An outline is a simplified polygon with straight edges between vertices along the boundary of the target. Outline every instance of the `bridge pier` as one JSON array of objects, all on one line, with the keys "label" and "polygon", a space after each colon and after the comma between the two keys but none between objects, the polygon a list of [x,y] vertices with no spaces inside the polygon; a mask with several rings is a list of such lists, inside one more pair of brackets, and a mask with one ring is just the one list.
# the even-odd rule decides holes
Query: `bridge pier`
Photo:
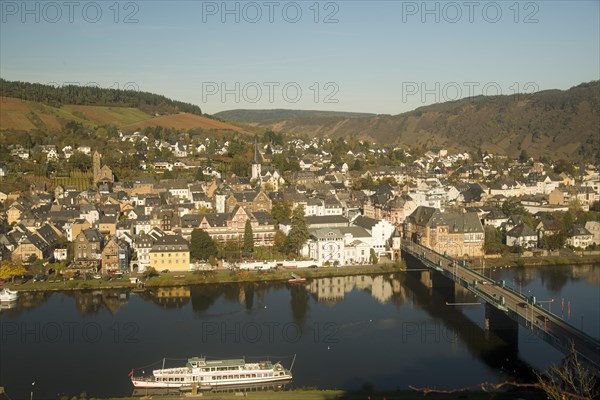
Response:
[{"label": "bridge pier", "polygon": [[438,271],[431,271],[431,279],[432,287],[434,291],[441,295],[444,300],[449,303],[455,303],[456,301],[455,282]]},{"label": "bridge pier", "polygon": [[485,316],[484,327],[486,332],[491,332],[501,339],[516,352],[518,348],[518,322],[514,320],[505,313],[489,303],[485,303]]}]

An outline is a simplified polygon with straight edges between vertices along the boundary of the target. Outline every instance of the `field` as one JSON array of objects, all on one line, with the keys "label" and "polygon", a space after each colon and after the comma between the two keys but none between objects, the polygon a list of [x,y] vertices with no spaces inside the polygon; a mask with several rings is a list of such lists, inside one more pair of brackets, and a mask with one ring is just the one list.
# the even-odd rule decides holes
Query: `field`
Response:
[{"label": "field", "polygon": [[154,117],[135,108],[125,107],[108,107],[94,106],[69,105],[62,107],[76,116],[84,116],[86,120],[93,121],[103,124],[110,124],[120,127],[127,125],[149,120],[150,120]]},{"label": "field", "polygon": [[158,126],[169,127],[177,129],[183,129],[198,128],[210,130],[232,130],[242,132],[242,129],[233,125],[205,117],[187,113],[180,113],[173,115],[159,116],[142,122],[129,124],[123,127],[130,130],[135,128],[137,129],[152,126]]},{"label": "field", "polygon": [[76,105],[65,105],[61,107],[54,107],[40,103],[8,97],[0,97],[0,130],[30,131],[36,128],[52,132],[58,131],[63,125],[69,121],[79,122],[85,126],[92,128],[99,125],[110,124],[126,131],[132,131],[147,127],[159,126],[176,129],[186,129],[197,128],[209,130],[228,130],[240,132],[245,132],[242,128],[227,123],[201,116],[188,113],[182,113],[170,115],[154,116],[132,107],[115,107]]}]

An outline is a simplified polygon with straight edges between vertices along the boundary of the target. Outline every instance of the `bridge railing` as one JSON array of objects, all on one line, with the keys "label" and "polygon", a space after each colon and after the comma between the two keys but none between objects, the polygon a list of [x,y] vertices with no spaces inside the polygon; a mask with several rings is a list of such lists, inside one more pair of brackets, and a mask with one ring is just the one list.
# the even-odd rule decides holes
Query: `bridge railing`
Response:
[{"label": "bridge railing", "polygon": [[[535,309],[537,313],[553,319],[555,323],[561,324],[572,331],[585,340],[591,343],[599,343],[598,339],[591,336],[575,327],[556,314],[545,309],[538,304],[533,302],[533,298],[525,295],[506,284],[502,284],[490,278],[471,268],[466,267],[470,264],[466,261],[461,262],[450,257],[436,252],[436,251],[420,244],[407,240],[403,239],[401,244],[404,251],[408,251],[412,256],[417,255],[419,259],[424,255],[433,255],[434,259],[425,258],[434,265],[437,265],[446,271],[451,273],[456,282],[457,278],[452,268],[468,268],[470,273],[472,273],[484,280],[499,286],[517,296],[533,307],[532,314]],[[480,290],[469,282],[469,288],[481,297],[489,300],[490,303],[498,303],[497,299]],[[438,262],[442,260],[449,262],[452,267],[448,268],[448,264]],[[538,326],[537,328],[549,334],[546,330]],[[531,320],[528,324],[535,326]],[[516,315],[520,315],[517,310]]]}]

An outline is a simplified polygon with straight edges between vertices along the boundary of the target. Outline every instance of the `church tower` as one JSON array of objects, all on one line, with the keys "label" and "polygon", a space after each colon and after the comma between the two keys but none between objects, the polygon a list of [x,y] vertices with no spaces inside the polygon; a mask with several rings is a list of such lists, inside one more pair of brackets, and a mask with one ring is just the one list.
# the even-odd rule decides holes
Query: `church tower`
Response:
[{"label": "church tower", "polygon": [[94,185],[98,185],[97,184],[100,179],[101,171],[101,154],[96,151],[94,151],[92,159],[93,175],[93,181]]},{"label": "church tower", "polygon": [[255,137],[254,153],[254,157],[252,165],[252,175],[251,179],[260,184],[261,178],[261,156],[258,147],[258,143],[256,138]]}]

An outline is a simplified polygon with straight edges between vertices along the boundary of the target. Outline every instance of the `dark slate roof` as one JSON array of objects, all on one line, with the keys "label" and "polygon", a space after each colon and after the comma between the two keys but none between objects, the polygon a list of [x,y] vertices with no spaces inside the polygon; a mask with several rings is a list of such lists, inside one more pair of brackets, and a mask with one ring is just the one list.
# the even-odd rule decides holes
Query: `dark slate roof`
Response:
[{"label": "dark slate roof", "polygon": [[252,213],[255,219],[258,221],[259,225],[272,225],[276,224],[272,216],[267,212],[261,211],[256,212]]},{"label": "dark slate roof", "polygon": [[98,229],[94,228],[89,228],[82,231],[82,232],[85,236],[89,242],[100,242],[104,239]]},{"label": "dark slate roof", "polygon": [[43,226],[37,230],[37,234],[43,238],[48,244],[53,245],[59,240],[59,236],[56,232],[50,225],[46,224],[43,225],[45,226]]},{"label": "dark slate roof", "polygon": [[234,192],[233,195],[235,199],[239,202],[253,202],[259,192],[255,191],[244,191],[240,192]]},{"label": "dark slate roof", "polygon": [[516,226],[508,232],[507,231],[507,236],[516,237],[520,237],[535,236],[537,235],[535,231],[530,228],[527,224],[521,223],[520,224]]},{"label": "dark slate roof", "polygon": [[188,242],[184,238],[179,235],[165,235],[165,236],[158,238],[154,243],[152,247],[151,252],[159,252],[182,251],[189,251]]},{"label": "dark slate roof", "polygon": [[362,227],[368,230],[372,230],[373,227],[377,225],[380,221],[372,218],[359,215],[354,219],[353,223],[354,225]]},{"label": "dark slate roof", "polygon": [[568,231],[568,235],[571,237],[576,236],[589,235],[593,235],[589,231],[589,230],[582,226],[578,224],[576,224]]},{"label": "dark slate roof", "polygon": [[432,216],[437,210],[436,208],[424,206],[419,206],[406,218],[411,224],[423,226],[427,225]]},{"label": "dark slate roof", "polygon": [[203,216],[199,214],[187,214],[181,217],[181,227],[184,228],[195,228],[199,227],[200,224]]},{"label": "dark slate roof", "polygon": [[420,206],[406,219],[412,224],[431,227],[444,226],[448,226],[451,233],[472,232],[484,232],[483,226],[482,226],[477,214],[473,213],[442,212],[435,208],[423,206]]},{"label": "dark slate roof", "polygon": [[304,218],[308,226],[325,224],[329,223],[334,224],[344,224],[348,225],[349,223],[348,219],[340,215],[327,215],[323,216],[308,216]]},{"label": "dark slate roof", "polygon": [[210,213],[208,214],[204,214],[203,216],[207,221],[211,227],[226,227],[227,225],[227,219],[229,218],[230,214],[226,213]]}]

